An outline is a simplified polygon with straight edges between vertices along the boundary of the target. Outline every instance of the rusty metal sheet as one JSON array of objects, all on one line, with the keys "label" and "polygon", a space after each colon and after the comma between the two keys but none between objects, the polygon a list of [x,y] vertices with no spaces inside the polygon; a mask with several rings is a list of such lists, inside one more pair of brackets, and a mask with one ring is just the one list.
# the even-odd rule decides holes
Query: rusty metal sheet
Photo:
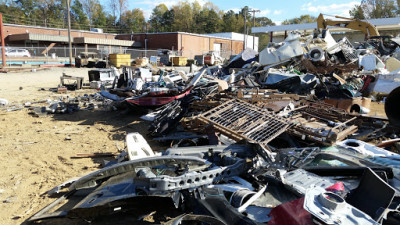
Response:
[{"label": "rusty metal sheet", "polygon": [[308,105],[298,110],[295,110],[292,119],[293,126],[287,132],[293,135],[329,146],[336,142],[344,139],[351,134],[357,131],[359,127],[349,124],[357,118],[351,116],[344,110],[335,108],[327,104],[314,102],[308,102]]}]

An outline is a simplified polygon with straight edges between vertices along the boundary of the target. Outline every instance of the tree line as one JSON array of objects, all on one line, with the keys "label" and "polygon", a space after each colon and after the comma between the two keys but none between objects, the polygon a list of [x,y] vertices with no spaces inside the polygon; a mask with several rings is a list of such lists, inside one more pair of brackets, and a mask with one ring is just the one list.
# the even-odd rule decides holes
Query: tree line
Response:
[{"label": "tree line", "polygon": [[362,0],[360,4],[355,6],[354,8],[349,11],[351,17],[358,19],[366,19],[385,18],[389,18],[396,17],[400,16],[400,0]]},{"label": "tree line", "polygon": [[[139,8],[129,9],[128,0],[110,0],[102,5],[99,0],[70,0],[71,27],[74,29],[89,30],[92,28],[102,28],[104,32],[119,33],[160,32],[173,32],[177,31],[199,33],[236,32],[243,32],[245,13],[247,19],[246,23],[248,28],[253,26],[252,14],[248,12],[248,7],[244,7],[240,12],[235,12],[231,10],[224,12],[211,2],[207,2],[202,7],[199,2],[195,1],[191,3],[183,1],[169,8],[164,4],[157,5],[153,10],[149,20],[146,21],[143,10]],[[67,28],[67,0],[0,0],[0,11],[3,15],[4,23],[61,28]],[[264,26],[275,25],[268,17],[256,17],[255,21],[256,26]]]},{"label": "tree line", "polygon": [[[182,1],[168,8],[165,4],[160,4],[153,8],[149,20],[146,20],[142,9],[138,8],[130,9],[128,0],[109,0],[101,5],[99,0],[70,0],[71,29],[88,30],[92,28],[101,28],[104,32],[111,33],[174,32],[178,31],[196,33],[213,33],[224,32],[251,33],[250,28],[254,26],[274,26],[275,24],[272,20],[267,17],[255,15],[255,19],[248,6],[244,7],[238,12],[221,10],[210,1],[202,5],[197,1],[192,2]],[[58,28],[67,28],[67,0],[0,0],[0,11],[3,15],[3,19],[4,23],[39,26]],[[395,17],[400,15],[400,0],[363,0],[348,12],[352,18],[362,19]],[[309,15],[301,15],[301,16],[285,20],[282,24],[293,24],[310,23],[316,21],[316,17]],[[268,36],[258,34],[260,48],[266,47],[268,41]],[[246,22],[247,30],[243,30]],[[255,22],[253,26],[253,18]]]},{"label": "tree line", "polygon": [[[104,5],[98,0],[71,0],[71,25],[73,29],[90,30],[90,28],[102,28],[104,32],[117,33],[162,32],[177,32],[175,31],[198,33],[235,32],[241,33],[246,32],[251,33],[251,31],[244,31],[244,22],[248,28],[253,27],[253,19],[248,7],[244,7],[238,12],[230,11],[222,11],[217,6],[210,2],[205,3],[202,7],[198,1],[191,2],[183,1],[169,8],[164,4],[159,4],[153,9],[149,20],[146,21],[143,10],[139,8],[129,10],[128,0],[108,0]],[[67,27],[67,19],[66,0],[0,0],[0,13],[2,13],[4,22],[17,24],[61,28]],[[349,13],[352,18],[362,19],[395,17],[400,15],[400,0],[362,0],[360,4],[351,9]],[[295,24],[315,22],[316,17],[309,15],[301,15],[301,16],[283,21],[282,24]],[[272,26],[276,24],[267,17],[258,17],[256,14],[255,22],[255,26]]]}]

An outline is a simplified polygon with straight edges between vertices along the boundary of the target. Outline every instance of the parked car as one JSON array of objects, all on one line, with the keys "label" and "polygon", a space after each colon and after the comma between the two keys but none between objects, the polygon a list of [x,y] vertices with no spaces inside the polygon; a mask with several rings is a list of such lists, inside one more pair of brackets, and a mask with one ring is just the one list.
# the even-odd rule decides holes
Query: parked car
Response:
[{"label": "parked car", "polygon": [[31,55],[28,50],[24,49],[11,49],[7,51],[5,52],[7,53],[5,53],[7,57],[31,57]]}]

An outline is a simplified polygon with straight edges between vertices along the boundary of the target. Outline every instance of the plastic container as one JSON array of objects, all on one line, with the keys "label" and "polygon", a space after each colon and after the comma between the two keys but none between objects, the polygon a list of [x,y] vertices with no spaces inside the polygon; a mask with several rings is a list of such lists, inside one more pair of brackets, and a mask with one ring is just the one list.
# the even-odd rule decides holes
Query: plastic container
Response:
[{"label": "plastic container", "polygon": [[123,65],[130,66],[131,62],[131,55],[129,54],[110,54],[109,57],[110,63],[116,67],[119,68]]},{"label": "plastic container", "polygon": [[174,66],[186,66],[187,64],[187,57],[172,57],[172,62]]}]

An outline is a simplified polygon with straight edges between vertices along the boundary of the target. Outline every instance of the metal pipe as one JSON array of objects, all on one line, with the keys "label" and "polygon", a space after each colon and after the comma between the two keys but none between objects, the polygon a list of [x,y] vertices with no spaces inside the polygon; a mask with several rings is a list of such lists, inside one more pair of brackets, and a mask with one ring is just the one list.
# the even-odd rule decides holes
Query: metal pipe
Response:
[{"label": "metal pipe", "polygon": [[145,39],[145,57],[147,57],[147,39]]},{"label": "metal pipe", "polygon": [[1,12],[0,15],[0,30],[2,50],[2,65],[4,69],[6,67],[6,63],[5,46],[4,32],[3,23],[3,18]]},{"label": "metal pipe", "polygon": [[[255,27],[255,14],[256,10],[253,10],[253,27]],[[253,50],[255,50],[255,35],[253,32]]]},{"label": "metal pipe", "polygon": [[392,125],[400,127],[400,108],[398,105],[400,101],[400,87],[398,87],[396,88],[390,92],[385,101],[385,112],[389,120]]}]

